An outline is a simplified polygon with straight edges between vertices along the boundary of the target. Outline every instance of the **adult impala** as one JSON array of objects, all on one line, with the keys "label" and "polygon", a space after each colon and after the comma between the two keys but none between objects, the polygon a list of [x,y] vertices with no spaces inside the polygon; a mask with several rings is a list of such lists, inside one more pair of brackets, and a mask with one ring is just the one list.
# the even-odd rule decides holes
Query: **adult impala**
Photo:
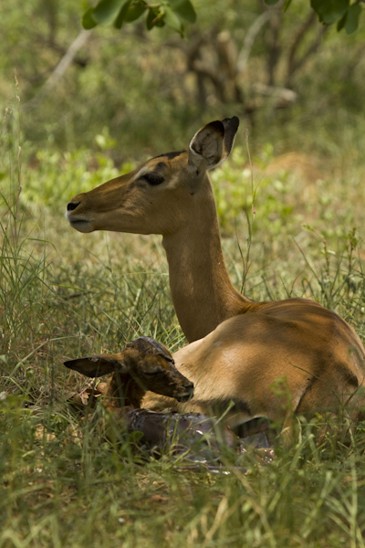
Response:
[{"label": "adult impala", "polygon": [[272,386],[277,378],[285,379],[293,411],[329,409],[355,401],[352,397],[363,384],[365,369],[365,351],[362,343],[352,328],[336,314],[309,300],[296,298],[272,302],[255,302],[237,292],[231,284],[224,264],[215,204],[208,173],[229,155],[239,123],[238,117],[210,122],[197,132],[192,139],[188,150],[164,154],[150,159],[128,174],[116,178],[88,192],[75,196],[67,206],[68,221],[76,229],[85,233],[97,230],[105,230],[145,234],[161,234],[169,265],[170,285],[175,308],[179,321],[188,340],[195,341],[175,356],[177,366],[195,384],[195,396],[191,403],[229,398],[239,401],[242,408],[246,406],[249,416],[257,415],[255,397],[266,407],[275,403],[268,393],[274,394]]},{"label": "adult impala", "polygon": [[207,171],[220,163],[230,152],[239,121],[235,118],[210,123],[197,133],[191,142],[189,151],[175,152],[156,157],[146,162],[130,173],[112,180],[87,193],[81,194],[73,198],[67,207],[68,219],[72,226],[81,232],[90,232],[94,230],[105,230],[143,234],[161,234],[168,259],[171,291],[176,312],[181,326],[188,340],[193,341],[207,334],[226,318],[246,312],[258,306],[238,293],[231,284],[224,264],[214,198]]}]

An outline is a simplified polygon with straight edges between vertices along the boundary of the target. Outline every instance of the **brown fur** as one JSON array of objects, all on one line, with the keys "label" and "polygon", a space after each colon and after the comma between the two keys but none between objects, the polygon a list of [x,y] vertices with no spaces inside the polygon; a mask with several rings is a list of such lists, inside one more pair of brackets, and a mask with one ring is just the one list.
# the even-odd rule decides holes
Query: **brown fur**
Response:
[{"label": "brown fur", "polygon": [[127,345],[122,352],[115,354],[104,354],[96,356],[80,358],[64,362],[65,366],[77,371],[85,376],[94,378],[109,374],[112,374],[100,390],[104,397],[104,405],[110,409],[120,409],[126,407],[138,408],[147,389],[183,402],[191,398],[193,393],[193,384],[177,370],[170,352],[162,345],[153,340],[146,337],[141,337]]},{"label": "brown fur", "polygon": [[[194,397],[187,404],[174,404],[175,410],[222,413],[231,401],[234,405],[227,421],[233,426],[240,421],[259,416],[265,416],[284,425],[287,418],[297,413],[310,417],[317,413],[336,412],[348,412],[354,420],[365,406],[363,358],[356,335],[350,327],[337,316],[318,305],[319,309],[316,318],[318,333],[313,341],[313,302],[304,300],[296,303],[296,319],[285,318],[293,304],[292,300],[281,302],[280,307],[269,304],[255,313],[243,315],[226,320],[207,336],[179,350],[174,356],[177,368],[195,384]],[[155,410],[167,405],[167,401],[147,394],[141,404]]]}]

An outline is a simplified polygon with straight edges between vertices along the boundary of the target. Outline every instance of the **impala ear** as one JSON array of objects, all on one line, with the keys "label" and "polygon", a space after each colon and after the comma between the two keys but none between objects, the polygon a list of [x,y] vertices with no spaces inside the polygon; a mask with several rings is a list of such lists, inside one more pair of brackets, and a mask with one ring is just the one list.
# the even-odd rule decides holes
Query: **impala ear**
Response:
[{"label": "impala ear", "polygon": [[94,378],[115,372],[116,371],[123,373],[127,373],[128,371],[126,366],[122,360],[116,355],[111,354],[109,355],[105,355],[86,357],[70,360],[64,362],[65,366],[78,372],[88,377]]},{"label": "impala ear", "polygon": [[217,120],[209,123],[199,130],[194,136],[190,143],[189,150],[189,165],[195,169],[197,173],[203,171],[212,169],[227,158],[231,151],[236,133],[239,125],[239,119],[235,115],[234,117],[225,119],[221,121]]}]

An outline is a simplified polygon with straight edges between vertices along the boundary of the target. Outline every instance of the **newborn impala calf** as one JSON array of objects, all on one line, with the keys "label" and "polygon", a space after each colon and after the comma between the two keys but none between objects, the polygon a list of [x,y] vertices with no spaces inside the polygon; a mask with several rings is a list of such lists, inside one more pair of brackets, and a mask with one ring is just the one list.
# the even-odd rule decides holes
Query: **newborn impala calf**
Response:
[{"label": "newborn impala calf", "polygon": [[[64,362],[65,366],[91,378],[111,374],[109,379],[95,390],[96,394],[103,396],[103,404],[116,418],[122,418],[129,431],[138,431],[142,433],[142,441],[152,447],[161,449],[172,444],[182,452],[186,452],[196,442],[209,439],[209,446],[216,445],[218,441],[213,420],[201,414],[191,413],[154,412],[147,409],[140,409],[141,403],[147,391],[153,392],[161,396],[167,396],[170,402],[176,400],[180,405],[193,397],[194,385],[176,369],[174,360],[171,354],[163,345],[148,337],[140,337],[126,345],[122,352],[115,354],[106,354],[80,358]],[[233,447],[236,442],[231,432],[224,430],[219,438]],[[267,444],[266,436],[260,443],[264,448]],[[90,396],[90,390],[85,391]]]},{"label": "newborn impala calf", "polygon": [[78,372],[88,377],[94,378],[109,374],[113,374],[106,382],[106,387],[101,391],[104,396],[104,405],[111,410],[123,409],[129,407],[138,408],[144,395],[147,390],[176,399],[179,402],[187,402],[193,395],[194,385],[176,369],[172,355],[163,345],[148,337],[140,337],[126,345],[122,352],[114,354],[105,354],[96,356],[80,358],[64,362],[65,366]]}]

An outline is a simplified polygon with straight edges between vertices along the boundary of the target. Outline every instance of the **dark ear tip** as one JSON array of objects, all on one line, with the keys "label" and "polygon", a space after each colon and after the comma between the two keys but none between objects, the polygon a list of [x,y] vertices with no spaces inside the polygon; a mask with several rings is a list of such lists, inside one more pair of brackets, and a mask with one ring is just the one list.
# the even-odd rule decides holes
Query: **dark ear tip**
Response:
[{"label": "dark ear tip", "polygon": [[240,122],[239,118],[237,116],[233,116],[231,119],[231,124],[234,125],[235,129],[237,130],[239,126]]},{"label": "dark ear tip", "polygon": [[223,120],[223,124],[229,126],[229,128],[235,132],[236,132],[239,126],[240,122],[239,118],[236,116],[234,116],[230,118],[226,118]]}]

